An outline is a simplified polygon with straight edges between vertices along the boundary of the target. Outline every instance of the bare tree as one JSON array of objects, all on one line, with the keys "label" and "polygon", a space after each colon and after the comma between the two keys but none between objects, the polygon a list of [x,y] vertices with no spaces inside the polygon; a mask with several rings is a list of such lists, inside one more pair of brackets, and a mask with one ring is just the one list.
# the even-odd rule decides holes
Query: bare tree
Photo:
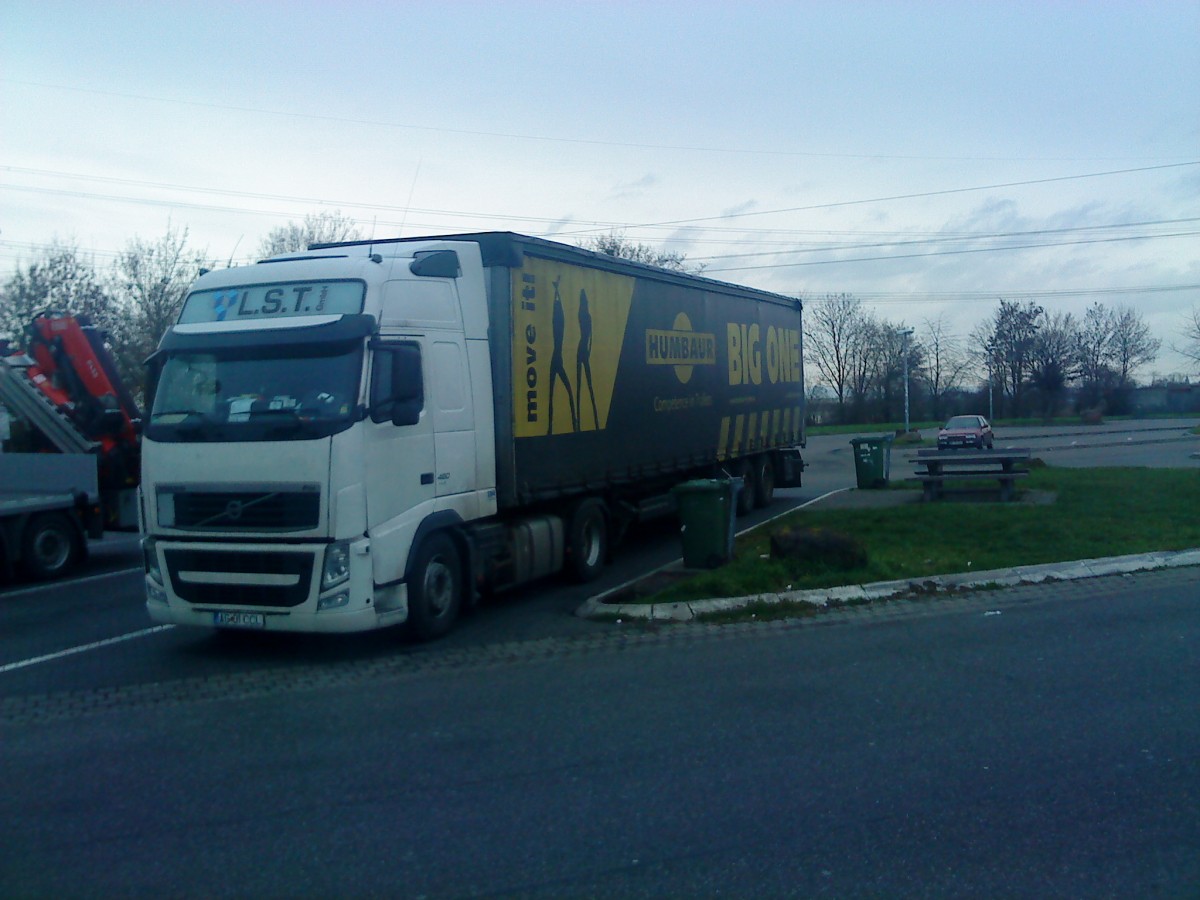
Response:
[{"label": "bare tree", "polygon": [[903,395],[903,375],[905,368],[905,348],[908,356],[909,378],[919,372],[923,352],[919,342],[904,334],[906,327],[880,318],[871,313],[864,313],[862,322],[850,342],[852,415],[858,421],[899,419],[899,400]]},{"label": "bare tree", "polygon": [[86,317],[93,324],[108,330],[115,324],[116,313],[112,295],[103,285],[92,263],[83,259],[74,244],[55,241],[40,258],[14,273],[0,291],[0,336],[21,343],[22,332],[36,315],[49,309]]},{"label": "bare tree", "polygon": [[264,258],[281,254],[306,250],[310,244],[360,240],[363,236],[354,219],[341,214],[340,210],[323,210],[319,212],[307,214],[301,222],[292,221],[271,230],[259,244],[259,255]]},{"label": "bare tree", "polygon": [[1153,338],[1141,314],[1131,308],[1123,306],[1111,310],[1096,302],[1088,309],[1080,329],[1080,362],[1084,404],[1090,407],[1105,407],[1113,411],[1121,411],[1128,403],[1128,392],[1133,387],[1132,376],[1135,369],[1156,359],[1161,342]]},{"label": "bare tree", "polygon": [[822,379],[833,391],[837,398],[839,418],[844,420],[847,398],[853,391],[857,363],[861,363],[868,317],[863,309],[861,301],[849,294],[836,294],[806,305],[804,344],[807,357],[816,368]]},{"label": "bare tree", "polygon": [[1116,387],[1116,375],[1112,368],[1114,320],[1112,312],[1097,301],[1091,305],[1086,312],[1079,330],[1079,358],[1083,405],[1087,408],[1098,408]]},{"label": "bare tree", "polygon": [[140,401],[144,395],[145,381],[144,361],[156,348],[162,336],[177,318],[188,288],[197,275],[204,260],[205,252],[192,250],[187,247],[188,228],[177,229],[168,224],[167,232],[154,243],[135,236],[116,260],[112,277],[113,290],[120,304],[120,324],[114,331],[115,345],[118,351],[118,368],[131,391]]},{"label": "bare tree", "polygon": [[1042,414],[1049,419],[1059,411],[1067,386],[1079,377],[1081,369],[1079,327],[1070,313],[1056,313],[1046,318],[1040,326],[1033,340],[1029,356],[1030,383],[1038,391],[1042,404]]},{"label": "bare tree", "polygon": [[1044,312],[1042,307],[1028,300],[1023,306],[1018,302],[1001,299],[997,310],[992,319],[978,326],[973,333],[973,341],[992,375],[1010,401],[1011,414],[1020,416],[1025,412],[1025,390],[1031,367],[1034,341],[1042,323]]},{"label": "bare tree", "polygon": [[920,370],[929,397],[931,417],[939,421],[945,418],[944,400],[947,394],[961,386],[969,367],[969,360],[963,349],[961,341],[949,331],[943,315],[934,320],[926,319],[923,324],[923,365]]},{"label": "bare tree", "polygon": [[633,241],[627,238],[624,231],[613,231],[605,235],[596,236],[585,241],[581,246],[587,249],[603,254],[672,270],[699,274],[705,268],[704,264],[689,264],[685,254],[675,251],[666,251],[648,244]]},{"label": "bare tree", "polygon": [[1113,311],[1112,363],[1119,377],[1119,387],[1124,389],[1130,386],[1133,372],[1139,367],[1154,361],[1157,357],[1162,342],[1151,336],[1149,327],[1140,313],[1128,306],[1119,306]]},{"label": "bare tree", "polygon": [[1181,324],[1181,331],[1183,338],[1183,343],[1171,347],[1174,351],[1200,365],[1200,307],[1193,306]]}]

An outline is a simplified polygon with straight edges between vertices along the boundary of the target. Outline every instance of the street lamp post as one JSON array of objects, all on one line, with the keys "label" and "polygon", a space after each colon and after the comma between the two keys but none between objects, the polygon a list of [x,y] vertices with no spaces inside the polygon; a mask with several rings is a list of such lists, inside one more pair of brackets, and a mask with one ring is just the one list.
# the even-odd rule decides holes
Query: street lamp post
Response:
[{"label": "street lamp post", "polygon": [[985,348],[987,354],[988,386],[989,411],[988,420],[990,423],[994,418],[993,392],[994,382],[993,361],[994,349],[994,345],[988,344]]},{"label": "street lamp post", "polygon": [[904,389],[904,435],[907,436],[910,430],[909,380],[908,365],[908,339],[913,333],[913,329],[905,329],[898,332],[903,339],[903,367]]}]

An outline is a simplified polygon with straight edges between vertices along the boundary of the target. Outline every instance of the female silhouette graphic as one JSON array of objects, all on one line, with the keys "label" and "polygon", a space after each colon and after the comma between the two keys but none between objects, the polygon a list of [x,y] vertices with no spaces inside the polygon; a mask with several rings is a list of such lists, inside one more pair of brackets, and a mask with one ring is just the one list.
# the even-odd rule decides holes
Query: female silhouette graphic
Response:
[{"label": "female silhouette graphic", "polygon": [[[595,428],[599,430],[598,415],[594,392],[590,360],[592,341],[592,323],[586,291],[580,290],[579,315],[580,339],[577,352],[576,385],[579,392],[579,419],[582,420],[583,386],[582,376],[586,374],[588,391],[592,406]],[[580,420],[579,427],[583,426]]]},{"label": "female silhouette graphic", "polygon": [[553,422],[555,383],[557,379],[561,379],[566,390],[570,407],[572,430],[579,431],[579,426],[572,388],[563,363],[563,343],[565,331],[565,316],[559,286],[561,277],[553,282],[554,296],[552,316],[553,334],[553,348],[550,366],[548,429],[547,434],[553,434]]}]

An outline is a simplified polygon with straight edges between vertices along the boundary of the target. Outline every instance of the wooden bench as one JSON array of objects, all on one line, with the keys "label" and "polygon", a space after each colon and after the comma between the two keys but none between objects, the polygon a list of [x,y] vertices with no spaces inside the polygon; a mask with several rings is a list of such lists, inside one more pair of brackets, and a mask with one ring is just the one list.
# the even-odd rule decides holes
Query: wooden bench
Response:
[{"label": "wooden bench", "polygon": [[932,501],[942,497],[945,481],[974,480],[989,480],[998,482],[1000,486],[1000,499],[1006,502],[1014,497],[1016,480],[1029,474],[1027,469],[1017,468],[1017,463],[1030,459],[1030,451],[1026,449],[1004,450],[920,450],[915,460],[917,480],[923,484],[923,500]]}]

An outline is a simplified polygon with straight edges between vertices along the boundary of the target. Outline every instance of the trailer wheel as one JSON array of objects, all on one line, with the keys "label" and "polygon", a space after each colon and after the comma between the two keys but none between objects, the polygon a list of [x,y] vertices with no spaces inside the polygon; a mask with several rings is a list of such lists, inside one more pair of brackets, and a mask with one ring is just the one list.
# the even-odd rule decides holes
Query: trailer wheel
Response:
[{"label": "trailer wheel", "polygon": [[34,517],[27,523],[22,540],[22,569],[28,577],[39,580],[51,579],[65,574],[79,562],[81,557],[80,539],[70,520],[62,513],[45,513]]},{"label": "trailer wheel", "polygon": [[750,513],[755,506],[756,486],[755,467],[751,459],[745,458],[738,462],[734,477],[741,482],[741,489],[737,495],[735,512],[739,518]]},{"label": "trailer wheel", "polygon": [[463,581],[461,558],[453,540],[446,533],[435,533],[422,543],[414,564],[412,577],[408,584],[408,630],[411,636],[422,642],[442,637],[452,629],[462,605]]},{"label": "trailer wheel", "polygon": [[770,454],[763,454],[755,459],[754,464],[755,477],[754,494],[754,505],[759,508],[767,507],[773,500],[775,488],[775,477],[774,466]]},{"label": "trailer wheel", "polygon": [[608,519],[604,502],[595,498],[588,498],[576,505],[571,515],[567,547],[567,570],[572,579],[581,583],[593,581],[602,573],[608,554]]}]

